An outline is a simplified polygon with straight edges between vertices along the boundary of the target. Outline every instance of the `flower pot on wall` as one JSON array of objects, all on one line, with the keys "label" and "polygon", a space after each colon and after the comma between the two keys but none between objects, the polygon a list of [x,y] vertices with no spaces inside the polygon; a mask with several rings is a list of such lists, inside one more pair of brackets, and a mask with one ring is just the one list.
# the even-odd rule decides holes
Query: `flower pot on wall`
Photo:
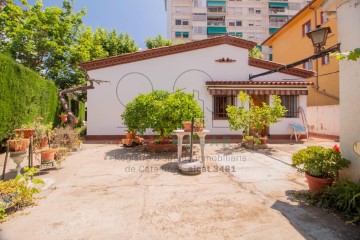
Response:
[{"label": "flower pot on wall", "polygon": [[325,178],[320,178],[312,176],[307,173],[305,173],[305,176],[307,180],[309,187],[310,192],[317,193],[321,191],[325,186],[330,186],[333,184],[334,180],[334,178],[329,178],[323,179]]},{"label": "flower pot on wall", "polygon": [[183,124],[185,133],[186,132],[190,132],[192,127],[192,123],[189,121],[184,121]]},{"label": "flower pot on wall", "polygon": [[66,115],[60,115],[61,121],[62,122],[67,122],[67,119],[68,115],[64,114]]},{"label": "flower pot on wall", "polygon": [[29,139],[34,134],[35,130],[30,128],[26,129],[22,128],[23,129],[15,129],[14,131],[16,135],[20,137],[24,137],[25,139]]},{"label": "flower pot on wall", "polygon": [[28,146],[29,146],[29,139],[17,139],[15,140],[8,140],[9,148],[10,152],[21,152],[26,151]]}]

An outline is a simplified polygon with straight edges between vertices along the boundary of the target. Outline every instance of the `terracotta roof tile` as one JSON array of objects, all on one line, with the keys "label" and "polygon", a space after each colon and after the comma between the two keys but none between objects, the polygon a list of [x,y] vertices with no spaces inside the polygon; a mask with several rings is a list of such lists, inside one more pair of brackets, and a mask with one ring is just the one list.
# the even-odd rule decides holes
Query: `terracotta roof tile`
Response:
[{"label": "terracotta roof tile", "polygon": [[[282,64],[270,61],[259,59],[249,57],[249,65],[252,66],[262,68],[269,70],[273,70],[280,67],[285,66]],[[315,72],[307,70],[300,68],[294,67],[296,68],[290,68],[280,71],[282,73],[288,74],[304,78],[309,78],[315,75]]]},{"label": "terracotta roof tile", "polygon": [[251,49],[257,45],[255,42],[250,41],[242,39],[237,37],[225,35],[225,36],[211,38],[203,40],[195,41],[187,43],[165,47],[161,47],[148,50],[139,51],[106,58],[80,64],[80,66],[86,70],[92,70],[97,69],[128,63],[159,57],[180,53],[199,49],[206,48],[223,44],[227,44],[238,47],[247,49]]}]

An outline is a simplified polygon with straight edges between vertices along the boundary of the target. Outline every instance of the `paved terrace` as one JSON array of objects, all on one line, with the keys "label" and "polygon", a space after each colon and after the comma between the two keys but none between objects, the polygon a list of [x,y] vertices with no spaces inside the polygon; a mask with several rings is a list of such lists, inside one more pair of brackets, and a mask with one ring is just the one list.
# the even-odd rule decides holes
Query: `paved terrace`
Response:
[{"label": "paved terrace", "polygon": [[[171,153],[159,154],[145,152],[140,148],[124,148],[117,145],[95,144],[85,144],[82,150],[71,155],[63,164],[62,169],[43,169],[40,176],[52,185],[42,193],[37,205],[18,212],[6,222],[0,225],[0,240],[35,239],[193,239],[360,239],[360,227],[351,225],[347,225],[339,218],[316,207],[304,206],[291,197],[290,191],[308,189],[305,179],[289,166],[291,154],[306,145],[316,145],[333,146],[334,142],[306,142],[306,144],[270,144],[270,149],[257,151],[245,150],[236,144],[206,144],[207,164],[206,172],[196,176],[186,176],[178,173],[175,162],[176,155]],[[15,166],[10,163],[7,176]],[[2,154],[0,164],[4,157]]]}]

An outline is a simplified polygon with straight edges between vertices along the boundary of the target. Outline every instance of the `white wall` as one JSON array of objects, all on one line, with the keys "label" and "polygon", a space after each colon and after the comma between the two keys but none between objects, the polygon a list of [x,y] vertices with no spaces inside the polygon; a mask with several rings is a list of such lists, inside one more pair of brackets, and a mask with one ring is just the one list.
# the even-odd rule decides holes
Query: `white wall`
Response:
[{"label": "white wall", "polygon": [[[360,181],[360,156],[355,153],[353,147],[354,143],[360,141],[360,110],[359,106],[360,100],[360,60],[354,61],[341,60],[339,63],[340,93],[340,142],[342,155],[347,159],[351,160],[351,164],[349,168],[341,172],[340,176],[349,178],[356,182]],[[338,38],[341,45],[341,52],[350,51],[360,47],[360,33],[357,29],[360,24],[360,0],[351,0],[347,1],[339,0],[326,0],[322,6],[328,17],[335,18],[337,19],[338,31]]]},{"label": "white wall", "polygon": [[340,132],[340,110],[339,105],[328,105],[326,106],[315,106],[307,107],[307,120],[309,132],[314,133],[328,135],[339,136]]},{"label": "white wall", "polygon": [[[303,125],[303,122],[301,117],[299,114],[299,118],[284,118],[279,122],[271,125],[269,129],[269,132],[270,136],[273,135],[284,135],[291,134],[292,130],[290,127],[290,124],[295,123],[299,123],[297,124]],[[298,106],[303,108],[306,115],[307,96],[305,95],[301,95],[303,96],[299,96],[299,101]],[[272,105],[272,101],[270,103],[271,107]],[[271,99],[272,100],[272,96]]]},{"label": "white wall", "polygon": [[[360,180],[360,156],[356,155],[353,149],[353,145],[356,141],[360,141],[360,106],[360,60],[356,61],[348,61],[344,60],[339,63],[340,69],[340,135],[341,151],[344,157],[352,161],[350,169],[344,172],[344,175],[350,177],[356,182]],[[337,11],[339,38],[342,51],[346,51],[353,50],[360,47],[360,32],[356,26],[360,26],[360,1],[350,0],[339,5]]]},{"label": "white wall", "polygon": [[[248,50],[228,45],[221,45],[212,47],[141,61],[89,71],[90,78],[108,80],[111,84],[103,84],[88,92],[88,100],[87,104],[88,116],[88,135],[121,135],[126,128],[123,124],[120,116],[124,109],[120,101],[125,105],[132,100],[140,93],[147,93],[153,90],[161,89],[172,92],[179,88],[188,93],[195,93],[195,98],[203,108],[205,113],[205,127],[210,130],[210,134],[239,134],[239,132],[234,132],[229,130],[227,120],[212,120],[212,97],[209,93],[205,85],[205,81],[243,81],[248,80],[249,73],[256,74],[267,70],[248,66]],[[280,80],[293,77],[286,74],[276,73],[258,78],[258,80]],[[219,63],[214,61],[223,57],[237,60],[233,63]],[[279,134],[289,133],[283,127],[277,127]],[[306,96],[302,104],[306,107]],[[145,134],[152,134],[148,130]]]}]

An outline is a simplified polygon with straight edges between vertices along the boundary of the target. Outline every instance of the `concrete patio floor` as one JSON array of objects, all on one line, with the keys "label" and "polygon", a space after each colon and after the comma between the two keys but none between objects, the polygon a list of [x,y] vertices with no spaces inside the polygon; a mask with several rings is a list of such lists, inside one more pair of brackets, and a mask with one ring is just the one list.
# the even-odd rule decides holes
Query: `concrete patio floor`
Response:
[{"label": "concrete patio floor", "polygon": [[[206,148],[207,162],[206,172],[196,176],[186,176],[178,173],[175,162],[176,155],[169,153],[159,154],[143,152],[140,148],[125,148],[115,145],[86,144],[82,150],[71,155],[63,164],[61,169],[44,169],[40,172],[42,178],[54,184],[41,194],[42,198],[37,201],[37,205],[16,213],[0,226],[0,240],[37,239],[194,239],[360,239],[360,227],[351,225],[347,225],[339,218],[316,207],[304,206],[291,197],[290,191],[308,189],[305,179],[289,166],[293,152],[310,144],[333,146],[335,142],[316,143],[308,142],[304,144],[278,144],[270,145],[270,149],[257,151],[245,150],[237,145],[207,144]],[[3,165],[3,155],[0,162]],[[15,167],[11,164],[9,170]]]}]

